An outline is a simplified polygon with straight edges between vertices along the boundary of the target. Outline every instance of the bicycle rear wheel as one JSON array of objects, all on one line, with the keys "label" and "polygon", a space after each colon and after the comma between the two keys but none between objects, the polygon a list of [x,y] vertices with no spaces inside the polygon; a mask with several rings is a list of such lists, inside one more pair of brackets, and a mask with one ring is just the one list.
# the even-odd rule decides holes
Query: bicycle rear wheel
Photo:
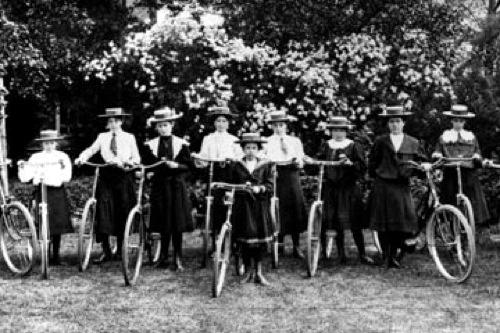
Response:
[{"label": "bicycle rear wheel", "polygon": [[84,209],[81,220],[79,228],[78,249],[79,267],[79,271],[82,272],[86,270],[88,266],[90,259],[93,244],[94,240],[94,227],[96,211],[96,199],[90,198],[86,203]]},{"label": "bicycle rear wheel", "polygon": [[460,283],[465,281],[471,274],[475,258],[475,242],[470,227],[462,213],[456,207],[449,205],[443,205],[437,208],[427,226],[427,245],[439,271],[445,278],[453,282]]},{"label": "bicycle rear wheel", "polygon": [[460,195],[457,199],[457,205],[458,209],[462,212],[468,223],[471,229],[473,235],[475,236],[475,219],[473,210],[472,205],[470,200],[467,196],[463,195]]},{"label": "bicycle rear wheel", "polygon": [[279,239],[278,237],[280,229],[280,225],[279,204],[279,199],[276,197],[271,198],[271,203],[270,207],[271,217],[274,229],[275,237],[271,243],[272,265],[273,268],[278,268],[279,262]]},{"label": "bicycle rear wheel", "polygon": [[144,242],[145,237],[144,232],[144,226],[143,215],[139,207],[134,207],[130,212],[128,216],[125,228],[122,251],[122,270],[124,277],[126,286],[135,284],[140,272],[143,258]]},{"label": "bicycle rear wheel", "polygon": [[14,201],[4,206],[3,210],[0,243],[3,257],[10,270],[16,275],[23,276],[29,273],[33,267],[37,241],[36,230],[33,220],[27,208],[19,202]]},{"label": "bicycle rear wheel", "polygon": [[148,256],[149,263],[152,265],[158,264],[160,258],[161,252],[161,236],[159,233],[155,233],[151,232],[150,216],[151,210],[150,203],[143,205],[143,217],[146,224],[147,230],[147,238],[146,249]]},{"label": "bicycle rear wheel", "polygon": [[216,243],[216,251],[214,255],[213,277],[212,286],[212,291],[213,297],[218,297],[222,290],[224,284],[227,268],[229,265],[232,245],[231,240],[231,231],[228,225],[228,223],[224,223],[222,227]]},{"label": "bicycle rear wheel", "polygon": [[322,220],[322,201],[315,201],[312,206],[310,211],[308,223],[307,236],[307,271],[309,277],[313,277],[316,273],[319,259],[321,244],[320,240]]}]

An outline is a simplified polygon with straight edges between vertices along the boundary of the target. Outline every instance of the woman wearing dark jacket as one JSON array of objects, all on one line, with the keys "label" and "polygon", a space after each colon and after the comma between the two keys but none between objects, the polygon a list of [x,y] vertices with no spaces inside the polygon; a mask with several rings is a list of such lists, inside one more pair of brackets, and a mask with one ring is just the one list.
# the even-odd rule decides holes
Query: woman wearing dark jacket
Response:
[{"label": "woman wearing dark jacket", "polygon": [[[248,184],[252,193],[242,192],[236,192],[232,222],[235,240],[242,244],[243,260],[245,264],[247,275],[243,282],[254,281],[263,285],[269,285],[262,272],[262,257],[266,250],[268,243],[276,236],[270,216],[270,199],[273,189],[273,165],[256,156],[262,147],[263,140],[257,133],[245,133],[239,141],[245,155],[242,159],[233,163],[230,181],[235,184]],[[255,271],[253,273],[250,266],[253,258]]]},{"label": "woman wearing dark jacket", "polygon": [[175,269],[183,271],[182,258],[182,244],[183,232],[191,232],[194,227],[191,214],[191,207],[185,178],[191,164],[190,152],[186,141],[172,134],[172,129],[174,125],[174,121],[183,116],[168,108],[155,111],[151,122],[159,133],[158,137],[146,142],[143,159],[145,164],[152,164],[160,160],[166,160],[165,164],[157,167],[152,178],[151,203],[151,213],[150,220],[152,232],[160,233],[162,241],[162,256],[159,264],[160,268],[168,267],[167,258],[171,238],[173,244]]},{"label": "woman wearing dark jacket", "polygon": [[406,248],[405,241],[417,232],[418,226],[416,213],[410,190],[410,177],[415,169],[403,162],[410,161],[425,161],[426,157],[418,140],[415,138],[403,133],[404,121],[411,113],[405,112],[402,106],[386,107],[386,111],[378,116],[386,120],[391,134],[380,135],[375,141],[370,154],[369,165],[369,173],[375,179],[371,194],[370,223],[371,229],[377,231],[382,248],[384,256],[388,258],[388,267],[400,268],[401,255]]},{"label": "woman wearing dark jacket", "polygon": [[362,148],[352,140],[345,137],[352,126],[346,117],[332,117],[327,125],[332,134],[332,139],[323,144],[317,156],[321,160],[336,161],[345,160],[345,164],[338,167],[327,167],[325,171],[326,181],[323,194],[324,206],[324,216],[322,232],[323,247],[325,250],[326,230],[333,229],[337,233],[335,237],[340,264],[345,264],[347,260],[344,245],[344,230],[351,230],[357,247],[360,261],[365,264],[374,264],[373,260],[365,254],[365,244],[362,229],[367,228],[368,224],[365,218],[362,196],[356,184],[356,180],[363,177],[367,167]]}]

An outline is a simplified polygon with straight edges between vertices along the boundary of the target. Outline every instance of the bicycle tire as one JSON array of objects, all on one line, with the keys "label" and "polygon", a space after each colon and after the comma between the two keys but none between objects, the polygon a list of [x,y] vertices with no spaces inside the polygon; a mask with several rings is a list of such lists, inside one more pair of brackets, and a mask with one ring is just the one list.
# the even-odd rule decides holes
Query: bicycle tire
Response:
[{"label": "bicycle tire", "polygon": [[94,232],[96,209],[96,201],[94,198],[90,198],[86,202],[80,223],[79,227],[78,248],[78,262],[79,266],[78,267],[80,272],[85,271],[88,267],[94,241]]},{"label": "bicycle tire", "polygon": [[271,200],[270,210],[271,214],[271,219],[273,224],[274,232],[274,237],[271,243],[272,267],[277,269],[279,265],[279,239],[278,237],[280,229],[279,202],[278,198],[273,197]]},{"label": "bicycle tire", "polygon": [[461,195],[457,197],[457,206],[461,212],[462,212],[466,219],[469,225],[474,236],[475,236],[475,218],[474,213],[470,199],[466,196],[465,195]]},{"label": "bicycle tire", "polygon": [[147,227],[147,240],[146,247],[148,258],[149,264],[154,266],[158,264],[160,259],[161,253],[161,235],[158,233],[154,233],[156,237],[152,236],[150,220],[151,215],[151,208],[149,202],[143,206],[142,212],[143,210],[143,217]]},{"label": "bicycle tire", "polygon": [[322,214],[322,201],[315,201],[311,207],[308,221],[307,236],[307,272],[309,277],[313,277],[316,273],[320,254],[321,244],[320,238],[321,236]]},{"label": "bicycle tire", "polygon": [[41,252],[41,275],[43,279],[49,279],[49,239],[48,220],[42,216],[48,216],[48,207],[43,204],[39,204],[40,209],[38,211],[39,216],[40,220],[40,230]]},{"label": "bicycle tire", "polygon": [[474,238],[470,227],[465,218],[458,208],[451,205],[442,205],[437,208],[433,214],[431,219],[427,226],[426,232],[427,236],[427,246],[432,257],[439,271],[447,280],[457,283],[461,283],[467,280],[471,274],[475,259],[476,252]]},{"label": "bicycle tire", "polygon": [[381,256],[383,256],[383,252],[379,237],[378,232],[376,230],[372,230],[372,238],[375,246],[378,252]]},{"label": "bicycle tire", "polygon": [[218,297],[222,290],[225,280],[227,269],[229,265],[230,260],[232,243],[231,242],[231,231],[227,223],[224,223],[222,227],[216,243],[216,250],[214,254],[214,258],[212,288],[212,293],[213,297]]},{"label": "bicycle tire", "polygon": [[[2,231],[0,239],[0,245],[3,257],[8,267],[15,275],[24,276],[28,274],[34,265],[37,241],[36,230],[32,217],[27,209],[21,202],[13,201],[3,207],[2,222]],[[23,251],[16,251],[18,243]]]},{"label": "bicycle tire", "polygon": [[211,240],[210,236],[212,233],[211,218],[211,208],[213,200],[213,196],[207,196],[206,199],[206,204],[205,221],[203,235],[203,256],[202,267],[206,267],[208,262],[209,254],[209,249]]},{"label": "bicycle tire", "polygon": [[139,275],[142,264],[143,256],[145,235],[144,234],[144,226],[143,215],[139,207],[134,207],[130,212],[128,216],[125,228],[122,250],[122,270],[125,282],[125,285],[130,286],[135,284]]}]

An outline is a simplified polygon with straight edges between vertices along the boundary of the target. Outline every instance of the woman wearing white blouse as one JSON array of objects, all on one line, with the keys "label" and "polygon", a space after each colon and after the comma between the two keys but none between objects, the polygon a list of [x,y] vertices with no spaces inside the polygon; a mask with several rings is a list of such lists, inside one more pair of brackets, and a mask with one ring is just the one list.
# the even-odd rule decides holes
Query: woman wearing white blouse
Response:
[{"label": "woman wearing white blouse", "polygon": [[291,118],[284,111],[277,111],[269,114],[268,123],[272,124],[274,134],[267,138],[267,143],[264,147],[264,153],[269,160],[283,161],[295,159],[296,163],[293,165],[277,167],[277,195],[279,199],[279,207],[281,226],[279,237],[279,241],[282,245],[284,235],[290,234],[293,242],[293,253],[295,257],[302,258],[304,257],[299,245],[299,236],[307,227],[307,221],[305,203],[304,197],[300,181],[300,170],[303,166],[304,152],[302,143],[300,139],[286,134],[287,130],[287,125]]},{"label": "woman wearing white blouse", "polygon": [[[105,163],[109,163],[111,167],[103,168],[101,172],[97,192],[97,221],[98,241],[102,241],[103,255],[93,263],[99,263],[111,260],[111,250],[109,242],[109,235],[117,236],[118,249],[121,249],[125,224],[128,213],[135,204],[136,199],[132,175],[124,170],[123,166],[139,164],[141,160],[135,138],[132,134],[122,131],[123,118],[130,115],[123,112],[123,108],[108,108],[104,115],[98,116],[107,120],[108,132],[100,133],[97,139],[90,147],[83,151],[75,162],[77,165],[86,161],[99,151]],[[120,259],[118,254],[116,259]]]},{"label": "woman wearing white blouse", "polygon": [[62,139],[55,130],[46,130],[41,132],[40,137],[36,140],[42,143],[43,150],[32,155],[26,164],[23,160],[19,161],[19,177],[22,182],[27,182],[31,181],[36,188],[34,194],[35,200],[39,201],[41,192],[38,188],[42,181],[47,185],[47,198],[49,221],[49,232],[51,236],[53,248],[52,255],[50,262],[51,265],[60,265],[60,251],[61,235],[65,233],[71,233],[73,230],[70,219],[70,210],[69,203],[65,189],[64,184],[70,181],[72,174],[72,169],[71,162],[68,155],[56,149],[57,141]]}]

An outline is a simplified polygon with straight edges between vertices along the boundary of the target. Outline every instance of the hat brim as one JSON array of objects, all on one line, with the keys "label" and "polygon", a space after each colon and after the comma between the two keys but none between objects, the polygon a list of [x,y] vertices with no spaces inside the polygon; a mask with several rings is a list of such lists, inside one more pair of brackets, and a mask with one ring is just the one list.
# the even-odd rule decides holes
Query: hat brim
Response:
[{"label": "hat brim", "polygon": [[161,119],[152,119],[151,118],[150,123],[153,124],[164,122],[168,122],[176,120],[182,117],[183,115],[183,113],[181,113],[177,115],[172,117]]},{"label": "hat brim", "polygon": [[36,142],[53,141],[58,141],[66,139],[66,136],[59,136],[55,138],[36,138],[35,140]]},{"label": "hat brim", "polygon": [[468,112],[467,114],[462,115],[458,115],[454,113],[451,111],[445,111],[442,113],[446,116],[453,118],[463,118],[467,119],[474,118],[476,114]]},{"label": "hat brim", "polygon": [[411,116],[414,113],[410,112],[404,112],[400,114],[386,114],[382,113],[378,114],[378,117],[385,118],[402,118]]},{"label": "hat brim", "polygon": [[350,130],[354,129],[355,126],[353,125],[326,125],[326,128],[329,129],[343,129]]},{"label": "hat brim", "polygon": [[207,115],[211,118],[216,118],[220,116],[223,116],[227,118],[233,118],[237,116],[236,114],[231,113],[213,112],[214,113],[210,113]]}]

